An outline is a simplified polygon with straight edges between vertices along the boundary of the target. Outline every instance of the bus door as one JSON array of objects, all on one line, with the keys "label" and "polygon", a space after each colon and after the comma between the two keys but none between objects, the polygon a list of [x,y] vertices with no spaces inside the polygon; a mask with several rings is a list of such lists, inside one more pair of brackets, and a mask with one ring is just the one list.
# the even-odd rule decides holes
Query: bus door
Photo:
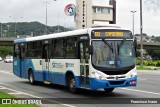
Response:
[{"label": "bus door", "polygon": [[43,51],[42,49],[43,53],[42,65],[43,75],[43,81],[50,81],[50,78],[49,75],[50,77],[49,72],[49,66],[50,60],[49,55],[50,57],[50,52],[49,48],[50,44],[51,41],[47,40],[45,40],[43,44]]},{"label": "bus door", "polygon": [[80,48],[80,85],[85,87],[89,87],[90,83],[89,78],[89,41],[83,41],[79,43],[79,48],[80,46],[79,50]]},{"label": "bus door", "polygon": [[23,43],[21,43],[20,46],[20,77],[25,77],[24,70],[25,72],[25,59],[24,61],[25,55],[25,51],[26,45]]},{"label": "bus door", "polygon": [[20,44],[14,44],[14,57],[13,62],[14,60],[13,65],[13,73],[19,77],[21,77],[21,59],[20,48]]},{"label": "bus door", "polygon": [[43,52],[44,56],[42,60],[43,76],[43,80],[45,81],[49,81],[49,64],[50,60],[49,57],[49,46],[48,45],[44,45],[43,48]]}]

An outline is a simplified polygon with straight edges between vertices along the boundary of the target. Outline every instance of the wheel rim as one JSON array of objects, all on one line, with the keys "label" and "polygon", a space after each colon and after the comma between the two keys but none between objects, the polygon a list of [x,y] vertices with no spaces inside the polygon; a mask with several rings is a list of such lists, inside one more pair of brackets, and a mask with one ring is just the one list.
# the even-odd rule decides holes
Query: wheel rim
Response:
[{"label": "wheel rim", "polygon": [[70,83],[70,88],[73,89],[75,88],[75,80],[73,78]]},{"label": "wheel rim", "polygon": [[33,80],[33,77],[31,72],[30,77],[30,81],[32,84]]}]

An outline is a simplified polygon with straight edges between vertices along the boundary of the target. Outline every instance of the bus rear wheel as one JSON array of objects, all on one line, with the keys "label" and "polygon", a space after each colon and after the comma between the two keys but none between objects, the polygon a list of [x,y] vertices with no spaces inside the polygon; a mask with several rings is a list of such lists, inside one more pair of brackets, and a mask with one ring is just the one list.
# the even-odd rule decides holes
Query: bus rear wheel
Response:
[{"label": "bus rear wheel", "polygon": [[75,80],[73,76],[70,76],[69,81],[69,86],[68,84],[69,90],[72,94],[73,93],[77,93],[77,90]]},{"label": "bus rear wheel", "polygon": [[109,93],[113,92],[114,88],[104,88],[105,93]]},{"label": "bus rear wheel", "polygon": [[31,85],[34,85],[35,84],[34,75],[31,69],[29,72],[29,77],[28,78]]}]

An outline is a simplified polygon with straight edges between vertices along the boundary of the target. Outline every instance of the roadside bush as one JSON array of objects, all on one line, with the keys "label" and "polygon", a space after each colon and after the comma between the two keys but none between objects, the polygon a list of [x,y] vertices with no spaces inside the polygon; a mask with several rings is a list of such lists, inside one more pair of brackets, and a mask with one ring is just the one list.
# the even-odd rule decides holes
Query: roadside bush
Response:
[{"label": "roadside bush", "polygon": [[136,65],[140,65],[140,60],[136,60]]},{"label": "roadside bush", "polygon": [[147,61],[145,61],[143,62],[144,66],[148,66],[149,64],[149,62]]},{"label": "roadside bush", "polygon": [[[143,63],[144,66],[151,66],[160,67],[160,60],[154,61],[151,62],[151,61],[144,60]],[[136,65],[140,65],[141,61],[140,63],[140,60],[136,60]]]},{"label": "roadside bush", "polygon": [[153,66],[157,66],[158,65],[158,61],[153,61]]}]

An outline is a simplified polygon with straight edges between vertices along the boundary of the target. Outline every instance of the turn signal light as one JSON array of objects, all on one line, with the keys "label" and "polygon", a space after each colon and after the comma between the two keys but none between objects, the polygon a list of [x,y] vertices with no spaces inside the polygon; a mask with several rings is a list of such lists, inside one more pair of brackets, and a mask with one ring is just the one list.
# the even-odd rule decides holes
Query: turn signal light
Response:
[{"label": "turn signal light", "polygon": [[130,81],[130,84],[136,84],[136,81]]}]

